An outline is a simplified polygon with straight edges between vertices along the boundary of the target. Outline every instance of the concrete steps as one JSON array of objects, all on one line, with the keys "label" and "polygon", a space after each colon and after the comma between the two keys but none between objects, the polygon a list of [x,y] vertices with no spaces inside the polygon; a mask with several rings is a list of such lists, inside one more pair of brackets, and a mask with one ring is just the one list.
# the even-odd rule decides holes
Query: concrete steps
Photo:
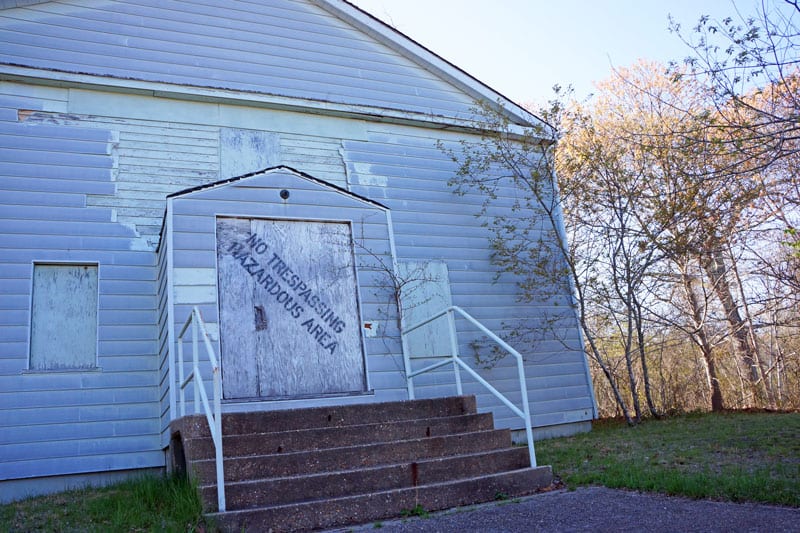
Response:
[{"label": "concrete steps", "polygon": [[494,430],[491,414],[477,414],[474,397],[456,397],[440,399],[325,407],[295,410],[229,414],[223,416],[223,449],[225,457],[225,478],[228,512],[216,513],[216,480],[213,445],[204,416],[189,416],[172,422],[173,455],[197,480],[204,507],[224,531],[298,531],[336,527],[394,517],[418,505],[427,510],[436,510],[529,493],[550,484],[552,475],[549,467],[529,468],[527,448],[512,447],[509,430]]}]

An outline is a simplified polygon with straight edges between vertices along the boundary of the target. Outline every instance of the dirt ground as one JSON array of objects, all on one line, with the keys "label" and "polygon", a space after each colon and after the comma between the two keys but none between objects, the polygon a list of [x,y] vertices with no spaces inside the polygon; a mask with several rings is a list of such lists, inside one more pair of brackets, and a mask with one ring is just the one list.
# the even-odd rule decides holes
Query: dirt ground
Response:
[{"label": "dirt ground", "polygon": [[561,490],[539,494],[522,499],[436,513],[424,518],[385,521],[336,531],[364,532],[369,531],[404,532],[480,533],[495,532],[571,532],[575,531],[610,532],[770,532],[800,532],[800,509],[747,503],[742,504],[690,499],[596,487],[585,487],[573,491]]}]

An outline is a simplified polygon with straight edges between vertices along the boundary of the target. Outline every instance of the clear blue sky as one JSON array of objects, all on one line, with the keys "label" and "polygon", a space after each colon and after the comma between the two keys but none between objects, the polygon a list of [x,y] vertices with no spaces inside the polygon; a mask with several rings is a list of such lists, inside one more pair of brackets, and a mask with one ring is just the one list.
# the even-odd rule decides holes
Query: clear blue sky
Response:
[{"label": "clear blue sky", "polygon": [[[642,58],[664,62],[683,59],[690,51],[677,37],[668,31],[669,13],[689,31],[703,13],[718,19],[742,13],[752,14],[756,0],[679,0],[349,0],[374,16],[388,23],[490,86],[518,103],[543,103],[552,95],[551,86],[573,84],[577,98],[593,92],[593,82],[609,77],[614,66],[627,66]],[[780,4],[782,0],[767,0],[767,3]]]}]

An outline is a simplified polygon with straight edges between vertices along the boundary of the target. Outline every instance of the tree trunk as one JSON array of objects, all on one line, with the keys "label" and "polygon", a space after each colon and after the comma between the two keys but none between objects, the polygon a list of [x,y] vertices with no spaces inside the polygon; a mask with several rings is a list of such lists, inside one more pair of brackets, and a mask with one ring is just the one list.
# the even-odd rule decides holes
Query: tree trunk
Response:
[{"label": "tree trunk", "polygon": [[681,275],[685,293],[691,310],[694,329],[692,339],[700,348],[703,360],[707,384],[709,388],[711,397],[711,408],[713,412],[723,411],[723,397],[716,369],[713,350],[706,331],[703,307],[700,303],[694,288],[694,281],[692,276],[684,271]]},{"label": "tree trunk", "polygon": [[720,253],[712,251],[702,257],[703,268],[709,276],[712,282],[714,291],[723,307],[730,330],[743,361],[747,368],[751,388],[755,399],[763,406],[767,400],[767,396],[758,360],[757,348],[749,340],[750,326],[742,318],[737,304],[733,296],[732,289],[727,278],[727,266],[724,259]]},{"label": "tree trunk", "polygon": [[635,417],[635,422],[638,423],[641,421],[641,409],[638,388],[638,381],[633,362],[633,327],[632,312],[629,301],[627,302],[628,308],[626,328],[624,343],[624,348],[626,364],[629,379],[631,394]]},{"label": "tree trunk", "polygon": [[590,352],[594,360],[598,363],[612,390],[615,401],[622,413],[628,425],[635,425],[634,421],[630,416],[629,410],[621,394],[617,385],[616,380],[608,367],[594,342],[594,338],[591,332],[587,331],[586,325],[583,320],[583,315],[581,315],[581,326],[585,336],[586,342],[589,344]]},{"label": "tree trunk", "polygon": [[644,328],[640,301],[634,300],[634,308],[638,351],[643,377],[643,383],[647,405],[652,417],[659,419],[663,416],[655,406],[652,396],[651,384],[649,376],[649,369],[646,357]]}]

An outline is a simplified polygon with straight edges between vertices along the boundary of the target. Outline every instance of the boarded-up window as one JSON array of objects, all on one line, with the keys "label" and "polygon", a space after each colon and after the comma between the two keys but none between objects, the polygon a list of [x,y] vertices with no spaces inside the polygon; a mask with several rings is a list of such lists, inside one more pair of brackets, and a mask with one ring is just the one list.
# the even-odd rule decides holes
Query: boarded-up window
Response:
[{"label": "boarded-up window", "polygon": [[97,340],[97,314],[98,278],[96,265],[66,265],[34,264],[31,319],[30,370],[61,370],[94,368],[96,364]]},{"label": "boarded-up window", "polygon": [[[406,326],[413,325],[452,305],[447,263],[431,261],[423,263],[415,262],[398,263],[399,276],[404,283],[402,294],[402,302]],[[451,355],[448,319],[444,316],[410,333],[407,340],[410,355],[414,357]]]}]

